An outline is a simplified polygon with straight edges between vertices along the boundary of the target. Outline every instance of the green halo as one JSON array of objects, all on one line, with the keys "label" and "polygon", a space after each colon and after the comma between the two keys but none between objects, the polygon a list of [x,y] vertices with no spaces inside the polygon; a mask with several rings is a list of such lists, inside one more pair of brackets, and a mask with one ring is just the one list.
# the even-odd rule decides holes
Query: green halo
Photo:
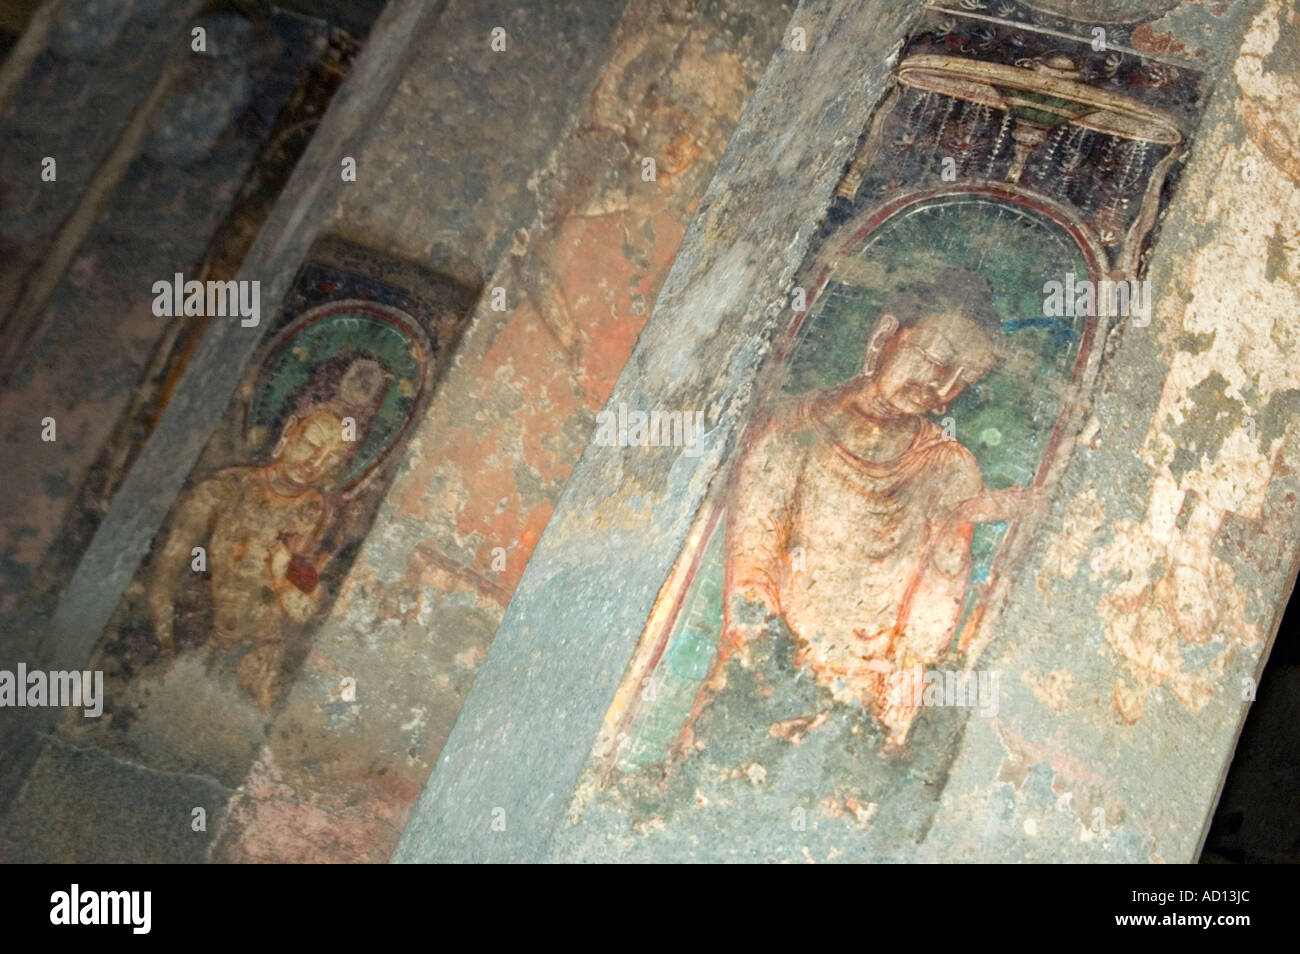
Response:
[{"label": "green halo", "polygon": [[416,321],[401,310],[371,302],[345,301],[326,304],[307,311],[274,339],[262,364],[246,414],[244,431],[250,450],[255,456],[266,451],[295,409],[294,401],[315,375],[329,372],[323,366],[343,356],[372,359],[381,365],[389,376],[387,389],[375,415],[366,428],[361,444],[333,489],[339,491],[353,486],[383,459],[401,437],[427,385],[428,344]]}]

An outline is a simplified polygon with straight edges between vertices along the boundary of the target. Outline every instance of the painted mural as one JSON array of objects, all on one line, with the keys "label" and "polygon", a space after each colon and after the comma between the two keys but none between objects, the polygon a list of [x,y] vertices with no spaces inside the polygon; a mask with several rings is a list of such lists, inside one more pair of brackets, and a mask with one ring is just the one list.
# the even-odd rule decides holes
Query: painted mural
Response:
[{"label": "painted mural", "polygon": [[304,624],[319,613],[328,599],[322,575],[347,543],[359,537],[351,505],[403,432],[427,383],[428,346],[413,319],[396,309],[361,300],[321,306],[302,315],[279,336],[259,371],[247,413],[245,437],[251,462],[224,468],[198,482],[180,501],[148,585],[148,609],[158,647],[165,653],[175,652],[176,586],[199,565],[193,548],[204,547],[211,620],[204,646],[241,653],[234,667],[239,683],[269,711],[294,624]]},{"label": "painted mural", "polygon": [[[763,13],[737,23],[725,9],[683,1],[632,4],[551,171],[538,181],[540,217],[520,233],[486,285],[508,289],[506,311],[479,308],[476,328],[418,430],[406,474],[388,495],[396,504],[362,550],[315,646],[232,813],[216,852],[223,859],[385,860],[454,722],[520,577],[588,438],[590,425],[622,372],[727,140],[791,10],[774,1],[748,6]],[[319,701],[343,673],[357,679],[359,718],[344,703]],[[379,651],[359,653],[353,632],[371,632]],[[654,181],[643,180],[641,157],[657,158]]]},{"label": "painted mural", "polygon": [[[883,748],[901,749],[917,712],[890,674],[934,665],[961,648],[960,623],[973,635],[972,615],[995,573],[996,556],[1017,513],[1032,509],[1041,497],[1036,480],[1093,324],[1086,318],[1034,319],[1044,281],[1066,272],[1087,278],[1090,267],[1082,249],[1048,217],[1027,207],[969,194],[923,199],[895,212],[841,254],[783,363],[785,378],[763,420],[755,423],[726,508],[711,534],[719,541],[697,569],[699,593],[715,593],[715,605],[680,619],[666,647],[667,668],[654,679],[698,714],[723,685],[733,655],[744,665],[767,620],[778,620],[791,633],[794,668],[804,668],[834,701],[861,709],[883,733]],[[662,757],[679,713],[666,719],[659,706],[644,705],[633,725],[632,761]],[[935,234],[949,235],[951,242],[936,247]],[[689,745],[691,717],[681,740]]]},{"label": "painted mural", "polygon": [[425,402],[471,298],[465,289],[331,238],[314,247],[228,410],[226,422],[210,442],[140,573],[119,608],[98,654],[108,677],[110,702],[118,729],[167,732],[152,710],[171,711],[173,697],[208,695],[244,712],[231,723],[254,725],[277,704],[309,649],[312,623],[327,610],[364,536],[404,441]]},{"label": "painted mural", "polygon": [[[1056,309],[1044,296],[1053,287],[1103,289],[1136,280],[1205,80],[1184,58],[1176,65],[1135,47],[1131,19],[1107,49],[1063,38],[1055,11],[1017,8],[1021,22],[1001,21],[976,4],[935,3],[901,55],[892,93],[874,116],[795,289],[786,333],[777,345],[727,484],[715,491],[661,595],[572,807],[574,818],[618,804],[643,835],[668,826],[687,806],[801,830],[819,820],[922,835],[967,717],[996,714],[996,674],[979,671],[978,659],[997,634],[999,613],[1047,488],[1059,479],[1086,416],[1104,337],[1127,322],[1149,322],[1133,283],[1134,300]],[[1124,14],[1067,24],[1075,37]]]}]

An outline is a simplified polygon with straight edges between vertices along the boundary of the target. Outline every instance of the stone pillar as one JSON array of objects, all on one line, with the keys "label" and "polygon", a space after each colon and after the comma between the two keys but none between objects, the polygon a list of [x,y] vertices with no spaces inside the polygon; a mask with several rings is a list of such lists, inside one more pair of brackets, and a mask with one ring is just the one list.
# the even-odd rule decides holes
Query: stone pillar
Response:
[{"label": "stone pillar", "polygon": [[[335,89],[352,49],[331,39],[325,23],[281,14],[250,18],[227,13],[172,22],[167,47],[139,59],[172,58],[152,105],[139,120],[138,142],[120,142],[104,165],[116,165],[118,177],[109,189],[99,169],[93,175],[103,192],[86,235],[60,235],[72,265],[58,276],[45,300],[35,303],[36,332],[0,401],[5,427],[0,439],[14,458],[7,472],[11,492],[0,506],[0,552],[4,553],[0,591],[0,627],[48,615],[171,390],[189,352],[203,330],[203,320],[174,321],[152,314],[153,282],[173,277],[231,279]],[[203,27],[209,39],[202,54],[191,49],[191,26]],[[55,186],[74,192],[86,183],[61,176]],[[53,417],[57,440],[46,442],[41,423]],[[117,88],[116,95],[129,97],[139,90]],[[66,108],[45,103],[46,113]],[[49,149],[69,148],[55,139]]]},{"label": "stone pillar", "polygon": [[590,445],[576,469],[518,588],[393,860],[402,861],[465,860],[532,861],[544,859],[604,716],[701,500],[725,461],[790,285],[870,115],[886,88],[892,61],[917,10],[910,2],[808,2],[799,6],[731,141],[658,297],[654,312],[606,407],[706,410],[708,431],[695,458],[681,448],[649,453]]},{"label": "stone pillar", "polygon": [[1295,503],[1300,382],[1293,353],[1300,326],[1300,252],[1284,238],[1300,229],[1300,153],[1295,140],[1300,66],[1289,52],[1300,39],[1300,22],[1289,4],[1268,0],[1243,5],[1190,159],[1149,261],[1156,306],[1150,328],[1127,327],[1101,375],[1094,420],[1067,473],[1031,559],[1037,572],[1021,574],[989,666],[1003,670],[1001,713],[993,720],[972,719],[920,858],[931,859],[1196,863],[1247,710],[1295,579],[1300,522]]},{"label": "stone pillar", "polygon": [[[1289,318],[1295,293],[1285,236],[1295,232],[1294,67],[1294,16],[1281,1],[1207,11],[1196,4],[1117,4],[1104,21],[1113,63],[1089,54],[1091,26],[1068,21],[1070,3],[1027,3],[1017,45],[1036,66],[998,62],[998,26],[956,4],[804,3],[790,26],[807,25],[808,53],[779,52],[731,143],[607,409],[707,410],[703,454],[590,442],[523,577],[393,860],[960,860],[1193,861],[1272,629],[1280,617],[1296,564]],[[1075,230],[1082,280],[1149,279],[1153,309],[1100,314],[1089,357],[1061,391],[1067,404],[1036,468],[987,486],[933,540],[989,523],[1010,523],[1000,574],[963,582],[951,641],[926,660],[938,675],[973,680],[978,705],[937,692],[916,697],[913,729],[869,692],[872,669],[843,659],[838,683],[819,655],[840,620],[828,593],[820,630],[795,635],[788,606],[738,620],[727,638],[761,627],[763,645],[710,669],[711,649],[650,640],[675,617],[688,629],[724,602],[704,587],[711,542],[731,561],[727,484],[733,456],[751,461],[735,483],[803,481],[755,436],[741,440],[753,399],[767,400],[804,317],[788,296],[797,275],[844,290],[889,286],[888,272],[942,255],[970,237],[932,229],[901,259],[845,253],[898,209],[854,206],[867,193],[939,209],[977,197],[1002,209],[1038,207]],[[663,661],[691,670],[700,694],[668,758],[642,765],[616,759],[636,694],[664,688],[636,677]],[[967,323],[981,322],[969,272],[925,276],[931,285],[898,288],[890,302],[905,323],[958,298]],[[931,324],[964,342],[954,359],[981,406],[1000,400],[968,327],[942,316]],[[847,497],[785,560],[794,575],[830,535],[870,531]],[[1029,399],[1035,367],[1005,423],[964,438],[957,406],[957,446],[997,447],[1019,419],[1041,412]],[[1071,177],[1097,159],[1081,145],[1097,134],[1114,137],[1085,196],[1072,193]],[[969,153],[982,123],[1005,118],[1007,137],[974,164]],[[883,356],[855,351],[841,381],[869,380]],[[1003,359],[1025,316],[1001,315],[997,354]],[[870,338],[899,355],[898,324],[881,320]],[[895,67],[904,125],[881,105]],[[862,632],[861,659],[902,669]],[[848,305],[835,324],[816,326],[828,341],[858,318]],[[1043,300],[1043,324],[1074,341]],[[819,566],[831,586],[853,562]],[[925,597],[927,613],[954,612],[939,597]],[[1186,159],[1170,190],[1160,178]],[[945,435],[924,446],[942,458]]]},{"label": "stone pillar", "polygon": [[[526,175],[519,156],[511,160],[518,173],[499,182],[503,201],[516,202],[534,188],[540,196],[537,216],[511,238],[509,253],[490,275],[452,367],[413,438],[405,473],[395,482],[272,730],[252,771],[234,799],[216,856],[224,860],[386,860],[452,725],[520,576],[659,290],[747,98],[790,15],[782,3],[765,0],[715,7],[661,0],[635,0],[628,6],[595,83],[567,133],[553,144],[536,172]],[[405,141],[427,138],[427,113],[412,108],[406,134],[391,145],[391,170],[347,209],[349,233],[384,232],[416,254],[455,265],[483,239],[475,221],[459,246],[442,237],[440,210],[478,180],[474,156],[440,158],[432,175]],[[506,99],[496,97],[449,121],[459,149],[477,149],[501,136],[503,153],[520,147]],[[510,42],[530,58],[568,45],[541,25],[509,27]],[[488,60],[480,65],[488,90],[508,89],[506,69],[523,68]],[[559,64],[529,66],[532,85],[546,88]]]},{"label": "stone pillar", "polygon": [[[325,232],[367,239],[370,276],[358,283],[384,298],[403,284],[385,280],[407,258],[438,269],[428,286],[478,283],[536,210],[537,194],[529,182],[575,117],[574,110],[594,76],[621,12],[617,5],[581,3],[525,8],[503,3],[392,4],[374,28],[371,40],[237,277],[261,279],[263,326],[245,329],[238,321],[212,322],[151,439],[135,465],[47,627],[34,627],[10,652],[33,668],[81,668],[93,649],[95,665],[111,665],[110,681],[122,706],[100,723],[66,720],[41,749],[48,711],[6,723],[6,782],[20,792],[8,815],[7,850],[16,857],[153,860],[203,857],[219,827],[226,799],[245,776],[269,721],[239,686],[214,686],[182,641],[174,664],[156,654],[151,620],[134,612],[155,568],[128,587],[153,538],[155,565],[168,528],[164,518],[187,472],[200,460],[194,483],[210,476],[216,461],[228,462],[243,421],[244,390],[231,411],[231,393],[263,336],[310,244]],[[95,817],[92,839],[74,843],[58,820],[73,812]],[[312,304],[309,288],[295,286],[286,306],[291,312]],[[344,160],[355,160],[355,182],[339,173]],[[203,829],[192,827],[191,811],[205,809]],[[502,50],[491,48],[497,28],[506,31]],[[485,126],[469,129],[484,114],[484,100],[492,103]],[[141,664],[156,664],[144,678],[133,671]],[[440,362],[450,341],[439,340]],[[410,210],[427,212],[417,223]]]},{"label": "stone pillar", "polygon": [[[165,413],[65,589],[52,618],[29,619],[5,640],[5,668],[12,671],[20,661],[32,669],[84,669],[113,611],[188,472],[221,417],[247,357],[255,349],[261,329],[243,328],[238,321],[213,323]],[[333,202],[343,184],[339,175],[339,155],[358,146],[379,102],[385,102],[397,80],[411,33],[438,11],[423,4],[395,4],[376,27],[374,52],[360,61],[350,86],[341,92],[320,130],[320,146],[305,156],[237,278],[263,281],[261,304],[265,314],[273,314],[308,246],[335,207]],[[0,726],[0,804],[11,817],[14,799],[58,720],[58,709],[7,710]],[[135,839],[134,831],[150,832],[163,841],[188,828],[159,827],[159,815],[136,819],[140,827],[127,835],[112,827],[124,814],[107,801],[105,840],[78,855],[66,841],[62,857],[109,858],[116,849],[139,851],[142,858],[201,856],[205,843],[184,838],[156,851],[157,841]],[[133,802],[131,779],[195,789],[185,800],[208,804],[214,789],[208,779],[178,779],[131,768],[124,780],[101,779],[107,789],[126,792],[124,805]],[[49,827],[18,828],[30,841],[10,851],[26,857],[60,857],[61,848],[34,848],[44,836],[57,837],[56,808],[49,805]],[[160,802],[145,796],[135,803],[162,811]],[[113,421],[98,422],[104,433]],[[201,109],[197,113],[207,119],[215,118]],[[221,37],[211,37],[214,49]]]},{"label": "stone pillar", "polygon": [[[19,43],[14,63],[6,63],[0,94],[5,152],[0,169],[5,188],[3,207],[5,256],[0,268],[0,318],[12,342],[5,345],[4,374],[9,377],[17,349],[25,346],[35,315],[13,313],[20,300],[42,304],[39,272],[55,250],[56,239],[89,191],[96,173],[134,123],[149,119],[135,113],[162,78],[185,22],[197,12],[194,2],[97,4],[78,0],[59,0],[38,11],[30,27],[31,37]],[[80,124],[66,122],[70,113],[94,114],[96,122]],[[44,158],[55,159],[53,182],[42,179]]]},{"label": "stone pillar", "polygon": [[[42,8],[5,72],[27,66],[21,77],[10,75],[0,129],[5,145],[0,168],[0,328],[5,336],[0,376],[5,382],[0,408],[5,423],[2,441],[13,461],[6,474],[9,491],[0,507],[0,620],[11,617],[68,511],[69,503],[111,431],[162,327],[147,311],[147,292],[154,275],[147,269],[135,279],[143,285],[132,293],[114,283],[126,279],[116,262],[101,270],[93,250],[83,250],[74,275],[63,272],[104,210],[113,218],[98,225],[100,255],[112,254],[104,242],[124,207],[150,195],[148,161],[138,149],[154,113],[139,108],[152,98],[154,109],[171,79],[162,65],[181,62],[178,49],[193,3],[92,5],[72,0]],[[161,172],[154,176],[154,210],[178,198],[175,183],[164,185]],[[107,302],[120,316],[113,324],[88,333],[85,326]],[[41,420],[54,416],[62,441],[42,442]],[[190,195],[214,215],[222,208],[203,189]],[[203,231],[188,220],[179,243],[202,241]],[[118,208],[104,209],[122,176],[133,186],[118,192]],[[152,221],[150,241],[167,230],[167,221]],[[72,114],[93,115],[95,122],[68,123]],[[97,368],[104,377],[87,380],[87,367]],[[130,242],[131,224],[124,221],[125,241]],[[198,256],[188,248],[178,261]],[[121,142],[133,130],[135,144]]]}]

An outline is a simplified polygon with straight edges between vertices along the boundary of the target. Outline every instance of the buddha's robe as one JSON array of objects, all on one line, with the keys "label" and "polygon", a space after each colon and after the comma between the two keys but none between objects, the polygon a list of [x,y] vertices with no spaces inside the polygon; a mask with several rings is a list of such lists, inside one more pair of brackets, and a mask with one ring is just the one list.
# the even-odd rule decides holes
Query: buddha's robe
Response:
[{"label": "buddha's robe", "polygon": [[[198,484],[180,506],[157,572],[175,574],[177,566],[185,566],[192,543],[207,540],[210,553],[212,610],[211,644],[224,650],[248,641],[256,644],[241,657],[236,669],[238,681],[257,697],[265,709],[271,708],[271,690],[283,656],[286,620],[302,623],[320,610],[324,596],[312,555],[328,522],[330,511],[324,495],[313,488],[291,498],[272,490],[266,468],[234,467],[215,474]],[[171,584],[160,576],[150,599],[152,612],[171,614]],[[278,543],[293,551],[292,562],[277,575],[271,557]]]},{"label": "buddha's robe", "polygon": [[[863,456],[871,423],[843,403],[837,392],[820,390],[777,411],[758,436],[742,464],[728,518],[725,604],[730,618],[735,597],[744,596],[782,617],[797,641],[796,664],[807,667],[838,702],[860,702],[887,726],[905,732],[916,708],[909,699],[890,698],[891,674],[936,662],[947,652],[960,616],[969,578],[971,525],[950,520],[952,508],[982,492],[984,483],[972,453],[926,418],[916,417],[917,431],[909,446],[893,460],[873,461]],[[745,650],[729,623],[723,642],[722,655]]]}]

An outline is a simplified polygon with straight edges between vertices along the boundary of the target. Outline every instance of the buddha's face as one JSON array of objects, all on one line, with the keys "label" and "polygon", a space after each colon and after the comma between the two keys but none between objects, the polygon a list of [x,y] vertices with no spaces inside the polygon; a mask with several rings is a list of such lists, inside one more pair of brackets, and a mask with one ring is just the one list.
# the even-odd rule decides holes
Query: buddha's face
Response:
[{"label": "buddha's face", "polygon": [[886,346],[875,381],[877,395],[886,404],[902,414],[911,415],[930,413],[942,407],[960,395],[965,386],[959,357],[944,336],[929,328],[907,328],[898,332]]},{"label": "buddha's face", "polygon": [[304,488],[320,488],[331,482],[339,475],[349,459],[352,445],[343,438],[343,421],[335,414],[328,412],[317,412],[294,424],[286,434],[272,466],[288,484]]}]

